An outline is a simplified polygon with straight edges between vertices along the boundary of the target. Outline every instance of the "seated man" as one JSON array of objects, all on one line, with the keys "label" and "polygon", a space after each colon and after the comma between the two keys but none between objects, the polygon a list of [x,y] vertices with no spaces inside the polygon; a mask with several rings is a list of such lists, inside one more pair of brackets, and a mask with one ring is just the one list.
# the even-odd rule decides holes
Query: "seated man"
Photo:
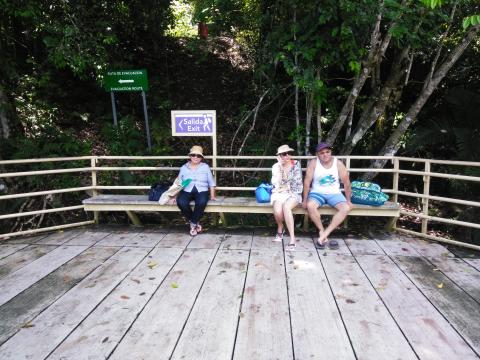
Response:
[{"label": "seated man", "polygon": [[[338,242],[335,240],[328,240],[328,236],[336,227],[342,223],[348,214],[351,208],[351,187],[348,172],[344,164],[339,160],[332,156],[331,146],[326,143],[319,143],[316,148],[317,159],[312,160],[308,165],[304,181],[303,194],[303,207],[307,209],[310,218],[317,228],[319,232],[319,237],[314,246],[320,249],[324,249],[327,242],[330,249],[338,249]],[[338,211],[333,217],[327,228],[325,230],[322,224],[318,208],[325,204],[335,207]],[[340,190],[340,181],[344,184],[345,197]]]}]

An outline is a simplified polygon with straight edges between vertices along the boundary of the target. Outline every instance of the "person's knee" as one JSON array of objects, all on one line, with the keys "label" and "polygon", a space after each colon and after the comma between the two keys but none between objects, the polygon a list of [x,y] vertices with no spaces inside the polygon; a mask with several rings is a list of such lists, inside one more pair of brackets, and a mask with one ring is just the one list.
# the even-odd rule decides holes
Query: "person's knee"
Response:
[{"label": "person's knee", "polygon": [[188,207],[189,205],[189,200],[185,197],[178,196],[176,200],[178,207],[183,208]]},{"label": "person's knee", "polygon": [[346,215],[351,211],[351,205],[350,205],[347,203],[341,203],[338,208],[338,211],[343,214]]},{"label": "person's knee", "polygon": [[307,208],[309,213],[313,213],[317,212],[319,205],[317,202],[313,201],[308,201],[307,204]]}]

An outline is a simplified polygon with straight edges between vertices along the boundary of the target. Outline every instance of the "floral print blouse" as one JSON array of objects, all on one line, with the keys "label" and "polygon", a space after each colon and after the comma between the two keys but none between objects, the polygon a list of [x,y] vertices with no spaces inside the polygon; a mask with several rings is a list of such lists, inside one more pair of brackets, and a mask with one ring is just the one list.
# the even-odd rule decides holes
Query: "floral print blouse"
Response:
[{"label": "floral print blouse", "polygon": [[291,160],[292,164],[291,168],[288,171],[284,171],[282,165],[278,162],[272,166],[272,177],[271,182],[274,187],[272,191],[273,193],[290,192],[298,194],[302,194],[303,190],[302,172],[299,160]]}]

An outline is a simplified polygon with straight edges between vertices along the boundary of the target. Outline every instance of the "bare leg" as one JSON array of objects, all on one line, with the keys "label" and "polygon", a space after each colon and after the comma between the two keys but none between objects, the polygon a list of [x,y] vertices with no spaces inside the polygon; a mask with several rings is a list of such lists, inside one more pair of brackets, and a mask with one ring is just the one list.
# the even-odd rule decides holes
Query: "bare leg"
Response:
[{"label": "bare leg", "polygon": [[351,209],[349,205],[345,202],[341,202],[334,207],[338,210],[336,214],[333,216],[331,221],[327,228],[322,232],[321,233],[318,241],[321,243],[327,242],[327,238],[334,229],[342,223],[347,216]]},{"label": "bare leg", "polygon": [[297,199],[295,198],[289,198],[283,205],[283,213],[286,225],[287,228],[290,236],[290,240],[289,244],[295,244],[296,242],[294,231],[294,219],[292,211],[293,207],[294,209],[298,204]]},{"label": "bare leg", "polygon": [[310,199],[307,203],[307,207],[309,216],[312,221],[317,228],[319,232],[319,237],[318,241],[320,244],[320,238],[324,231],[324,229],[319,212],[318,211],[319,204],[315,201]]},{"label": "bare leg", "polygon": [[283,232],[283,223],[284,217],[282,203],[278,202],[280,201],[275,201],[273,204],[273,212],[274,216],[277,226],[277,233],[280,234]]}]

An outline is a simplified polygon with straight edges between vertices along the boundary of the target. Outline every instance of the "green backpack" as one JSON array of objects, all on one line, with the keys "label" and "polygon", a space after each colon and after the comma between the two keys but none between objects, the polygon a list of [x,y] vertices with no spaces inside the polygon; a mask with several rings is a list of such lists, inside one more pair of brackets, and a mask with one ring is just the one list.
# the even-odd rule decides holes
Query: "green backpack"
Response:
[{"label": "green backpack", "polygon": [[362,181],[353,181],[351,185],[352,189],[352,194],[351,199],[352,203],[357,204],[362,204],[376,206],[380,206],[384,204],[389,198],[387,194],[383,193],[381,188],[378,184],[370,182]]}]

